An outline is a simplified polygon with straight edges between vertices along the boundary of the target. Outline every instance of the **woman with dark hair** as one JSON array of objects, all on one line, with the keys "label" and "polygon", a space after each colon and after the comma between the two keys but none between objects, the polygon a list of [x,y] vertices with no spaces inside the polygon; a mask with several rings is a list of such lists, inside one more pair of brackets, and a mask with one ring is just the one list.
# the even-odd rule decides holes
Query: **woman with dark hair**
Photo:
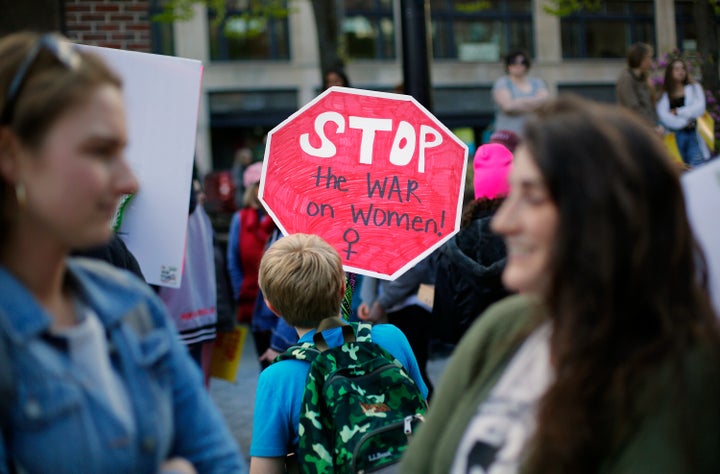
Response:
[{"label": "woman with dark hair", "polygon": [[145,283],[132,274],[96,260],[69,257],[71,250],[105,244],[112,235],[111,223],[121,196],[135,192],[139,186],[123,155],[128,139],[120,80],[100,58],[53,34],[16,33],[0,40],[0,336],[10,370],[2,406],[9,415],[0,419],[0,471],[69,473],[190,472],[240,472],[245,468],[235,443],[202,384],[199,371],[183,347],[161,301]]},{"label": "woman with dark hair", "polygon": [[576,98],[562,98],[543,107],[526,125],[524,140],[516,152],[510,177],[510,192],[492,221],[492,229],[505,237],[508,259],[502,277],[506,288],[520,292],[491,307],[469,330],[448,364],[424,424],[405,453],[403,468],[406,473],[659,473],[716,473],[720,468],[720,332],[705,287],[703,258],[692,236],[678,175],[661,141],[634,115],[617,107],[590,103]]},{"label": "woman with dark hair", "polygon": [[258,276],[260,261],[264,252],[276,229],[274,222],[266,212],[258,197],[259,185],[263,166],[262,162],[256,162],[247,167],[243,176],[245,191],[242,206],[232,217],[229,229],[226,253],[227,268],[233,294],[237,307],[237,323],[251,325],[255,348],[262,368],[266,368],[279,353],[270,349],[273,331],[279,319],[267,309],[259,289]]},{"label": "woman with dark hair", "polygon": [[687,64],[682,58],[674,58],[666,67],[662,89],[662,95],[656,107],[660,122],[665,128],[674,133],[679,153],[684,163],[691,166],[696,166],[703,163],[705,159],[710,158],[710,152],[697,131],[697,121],[705,112],[706,104],[704,91],[700,84],[693,80],[689,73]]},{"label": "woman with dark hair", "polygon": [[497,79],[493,86],[492,96],[496,106],[496,114],[494,126],[494,130],[509,130],[519,135],[528,113],[548,98],[548,90],[544,81],[538,78],[529,76],[529,71],[531,64],[530,55],[524,50],[518,49],[509,52],[504,59],[506,75]]},{"label": "woman with dark hair", "polygon": [[637,42],[630,46],[627,55],[627,68],[622,71],[616,83],[616,96],[618,104],[632,110],[644,118],[648,125],[655,127],[658,133],[662,133],[663,129],[658,124],[658,118],[655,106],[655,93],[649,75],[653,65],[652,61],[654,50],[649,44]]},{"label": "woman with dark hair", "polygon": [[507,147],[499,143],[488,143],[479,147],[473,159],[473,185],[474,199],[464,207],[460,231],[438,251],[433,307],[432,308],[434,337],[455,345],[473,322],[492,304],[508,295],[501,281],[501,276],[506,260],[505,246],[502,238],[490,230],[491,219],[508,193],[507,177],[512,165],[513,155]]},{"label": "woman with dark hair", "polygon": [[351,87],[349,79],[346,73],[341,69],[331,69],[326,71],[324,75],[324,79],[323,90],[327,89],[332,86]]}]

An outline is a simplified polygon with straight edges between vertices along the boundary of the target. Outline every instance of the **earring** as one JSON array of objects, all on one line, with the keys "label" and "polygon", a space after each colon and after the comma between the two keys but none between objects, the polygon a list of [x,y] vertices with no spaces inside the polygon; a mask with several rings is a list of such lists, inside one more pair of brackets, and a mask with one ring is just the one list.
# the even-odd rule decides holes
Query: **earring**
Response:
[{"label": "earring", "polygon": [[21,183],[17,183],[15,186],[15,195],[17,204],[19,209],[23,209],[26,204],[26,191],[24,185]]}]

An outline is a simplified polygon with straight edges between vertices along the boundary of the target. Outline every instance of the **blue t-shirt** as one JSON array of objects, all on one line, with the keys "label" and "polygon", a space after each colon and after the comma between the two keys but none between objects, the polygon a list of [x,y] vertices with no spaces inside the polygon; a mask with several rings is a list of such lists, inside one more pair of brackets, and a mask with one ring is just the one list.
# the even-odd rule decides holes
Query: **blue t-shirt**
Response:
[{"label": "blue t-shirt", "polygon": [[[286,360],[271,365],[261,372],[257,386],[253,425],[253,432],[250,453],[252,457],[279,457],[295,451],[299,440],[297,431],[306,379],[310,366],[307,362],[295,360]],[[416,359],[405,336],[395,325],[383,324],[372,327],[372,340],[385,349],[401,362],[417,385],[425,398],[428,391],[422,379]],[[329,346],[334,347],[340,345],[343,341],[341,328],[333,328],[322,333]],[[304,335],[298,343],[312,342],[315,330]]]}]

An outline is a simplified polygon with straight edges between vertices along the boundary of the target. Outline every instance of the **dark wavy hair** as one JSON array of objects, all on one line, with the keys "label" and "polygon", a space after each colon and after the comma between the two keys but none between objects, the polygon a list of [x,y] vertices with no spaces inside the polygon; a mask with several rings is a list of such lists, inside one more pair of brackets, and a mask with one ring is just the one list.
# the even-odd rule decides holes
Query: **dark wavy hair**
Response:
[{"label": "dark wavy hair", "polygon": [[718,327],[706,289],[704,258],[691,233],[678,174],[661,141],[637,117],[618,107],[597,104],[566,95],[541,107],[525,127],[524,144],[539,168],[558,211],[559,220],[548,277],[548,289],[544,297],[553,326],[550,344],[556,378],[538,405],[538,427],[532,441],[528,461],[534,473],[596,473],[633,428],[639,402],[635,386],[668,359],[681,376],[683,359],[699,340],[711,341],[708,347],[718,348]]},{"label": "dark wavy hair", "polygon": [[531,61],[529,52],[526,50],[521,48],[517,48],[509,51],[504,57],[503,60],[505,66],[505,70],[508,70],[509,65],[513,64],[518,57],[522,57],[522,62],[526,67],[527,70],[529,70],[531,66]]},{"label": "dark wavy hair", "polygon": [[688,68],[688,64],[681,58],[677,57],[670,60],[667,65],[664,74],[664,81],[662,87],[662,92],[666,92],[669,98],[676,81],[673,76],[673,67],[675,63],[681,63],[686,71],[686,75],[684,80],[682,82],[683,86],[694,82],[690,75],[690,72]]},{"label": "dark wavy hair", "polygon": [[343,69],[339,68],[330,68],[324,72],[323,77],[323,89],[327,89],[329,87],[327,83],[327,76],[332,73],[339,76],[343,82],[343,87],[351,87],[349,77]]}]

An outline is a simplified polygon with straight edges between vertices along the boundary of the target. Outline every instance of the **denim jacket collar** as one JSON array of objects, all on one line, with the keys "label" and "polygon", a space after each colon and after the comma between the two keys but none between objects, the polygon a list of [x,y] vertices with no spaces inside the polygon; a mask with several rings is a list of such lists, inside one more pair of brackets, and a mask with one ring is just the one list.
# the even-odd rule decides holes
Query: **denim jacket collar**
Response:
[{"label": "denim jacket collar", "polygon": [[[106,327],[112,326],[118,321],[140,301],[141,297],[137,290],[137,286],[129,285],[121,280],[126,274],[108,269],[102,271],[105,264],[87,259],[67,258],[67,277],[75,280],[82,297],[95,311]],[[48,329],[53,321],[50,314],[41,306],[30,292],[10,273],[0,265],[0,286],[2,293],[0,300],[0,327],[4,329],[15,344],[34,337]],[[98,278],[98,268],[105,278]],[[87,266],[93,267],[96,272],[89,272]],[[113,277],[109,281],[108,276]]]}]

